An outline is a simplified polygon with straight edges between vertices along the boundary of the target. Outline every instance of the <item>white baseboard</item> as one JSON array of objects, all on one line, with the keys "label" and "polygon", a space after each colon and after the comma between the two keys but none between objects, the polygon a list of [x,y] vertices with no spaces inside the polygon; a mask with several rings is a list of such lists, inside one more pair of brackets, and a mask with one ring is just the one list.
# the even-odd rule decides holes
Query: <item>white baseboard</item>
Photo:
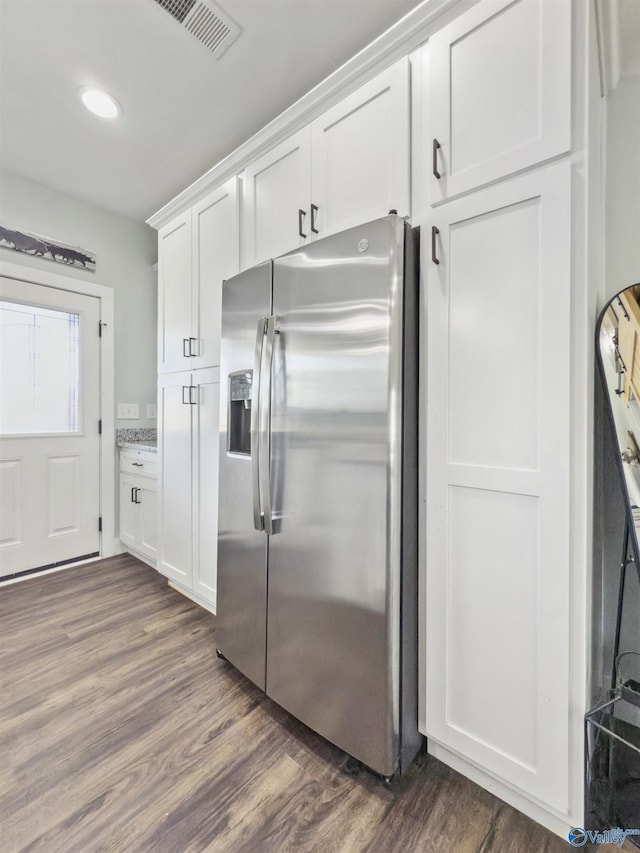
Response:
[{"label": "white baseboard", "polygon": [[156,560],[140,552],[135,549],[125,545],[121,545],[121,549],[120,553],[129,553],[137,559],[147,564],[152,568],[157,570],[157,565]]},{"label": "white baseboard", "polygon": [[182,586],[173,580],[168,579],[168,585],[206,610],[215,615],[216,613],[216,604],[203,598],[193,591]]},{"label": "white baseboard", "polygon": [[428,737],[427,742],[427,751],[431,755],[507,803],[560,837],[567,841],[569,830],[576,826],[583,825],[570,822],[570,818],[553,812],[533,801],[507,785]]},{"label": "white baseboard", "polygon": [[125,550],[119,538],[115,538],[112,540],[107,540],[105,536],[105,539],[102,543],[101,557],[105,559],[109,557],[124,553]]}]

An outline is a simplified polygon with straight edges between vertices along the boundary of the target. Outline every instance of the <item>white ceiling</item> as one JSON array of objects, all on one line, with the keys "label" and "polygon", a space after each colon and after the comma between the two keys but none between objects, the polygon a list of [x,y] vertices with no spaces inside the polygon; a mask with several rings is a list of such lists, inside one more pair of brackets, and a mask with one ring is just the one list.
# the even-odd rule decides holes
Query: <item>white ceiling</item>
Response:
[{"label": "white ceiling", "polygon": [[[420,0],[223,0],[218,4],[244,31],[219,61],[153,1],[149,0],[0,0],[0,166],[118,213],[140,220],[150,215],[414,7]],[[76,94],[79,87],[94,85],[108,89],[123,105],[123,115],[116,121],[101,120],[86,111]]]}]

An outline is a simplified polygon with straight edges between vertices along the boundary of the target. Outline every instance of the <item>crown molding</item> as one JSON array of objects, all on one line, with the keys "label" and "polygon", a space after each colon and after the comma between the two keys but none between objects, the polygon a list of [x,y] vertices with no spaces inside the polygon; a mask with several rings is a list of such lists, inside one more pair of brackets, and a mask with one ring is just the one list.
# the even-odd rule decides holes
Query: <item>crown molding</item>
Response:
[{"label": "crown molding", "polygon": [[147,219],[147,224],[158,229],[198,201],[225,180],[241,172],[245,166],[306,125],[378,73],[422,44],[428,37],[475,4],[479,0],[425,0],[423,2],[278,116]]}]

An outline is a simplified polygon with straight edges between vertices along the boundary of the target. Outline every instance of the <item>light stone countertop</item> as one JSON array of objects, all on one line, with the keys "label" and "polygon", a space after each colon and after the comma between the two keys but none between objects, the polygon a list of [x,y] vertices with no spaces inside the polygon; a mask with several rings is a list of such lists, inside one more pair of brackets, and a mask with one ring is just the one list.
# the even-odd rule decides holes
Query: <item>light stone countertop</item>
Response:
[{"label": "light stone countertop", "polygon": [[157,452],[157,441],[143,440],[139,440],[137,441],[124,441],[118,442],[117,446],[122,449],[136,449]]}]

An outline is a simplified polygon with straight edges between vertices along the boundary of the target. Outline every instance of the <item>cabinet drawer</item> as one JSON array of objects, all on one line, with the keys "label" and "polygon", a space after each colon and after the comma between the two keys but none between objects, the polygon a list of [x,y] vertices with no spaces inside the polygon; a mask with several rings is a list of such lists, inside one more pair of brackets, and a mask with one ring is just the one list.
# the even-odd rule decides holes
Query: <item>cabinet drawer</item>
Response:
[{"label": "cabinet drawer", "polygon": [[156,454],[151,451],[133,450],[121,451],[120,458],[120,471],[148,477],[156,478],[157,460]]}]

